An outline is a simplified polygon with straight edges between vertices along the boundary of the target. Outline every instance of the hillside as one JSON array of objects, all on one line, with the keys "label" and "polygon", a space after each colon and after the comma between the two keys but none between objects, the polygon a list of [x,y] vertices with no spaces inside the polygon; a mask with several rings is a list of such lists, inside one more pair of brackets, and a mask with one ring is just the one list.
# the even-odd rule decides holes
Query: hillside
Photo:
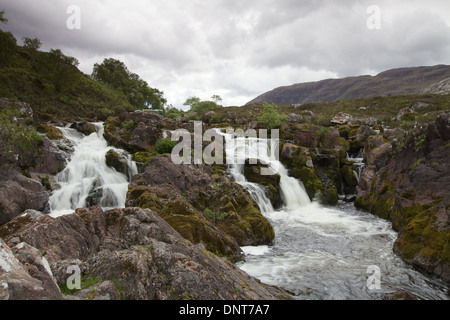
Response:
[{"label": "hillside", "polygon": [[381,73],[376,76],[363,76],[351,77],[340,79],[328,79],[316,82],[301,83],[277,88],[261,95],[246,104],[246,105],[265,101],[282,104],[294,104],[309,103],[328,102],[340,100],[353,99],[378,96],[401,95],[407,95],[423,93],[429,90],[440,82],[450,77],[450,66],[442,65],[436,65],[438,66],[426,67],[402,68],[389,70]]},{"label": "hillside", "polygon": [[[78,62],[75,58],[66,56],[59,50],[53,50],[49,52],[43,52],[36,50],[31,50],[21,46],[15,45],[15,39],[11,38],[12,44],[2,57],[0,67],[0,96],[15,101],[27,102],[31,105],[35,113],[45,119],[56,119],[70,121],[77,119],[96,120],[104,120],[123,111],[131,111],[135,109],[123,94],[98,81],[94,80],[89,76],[81,72],[77,67]],[[2,35],[11,35],[0,30]]]}]

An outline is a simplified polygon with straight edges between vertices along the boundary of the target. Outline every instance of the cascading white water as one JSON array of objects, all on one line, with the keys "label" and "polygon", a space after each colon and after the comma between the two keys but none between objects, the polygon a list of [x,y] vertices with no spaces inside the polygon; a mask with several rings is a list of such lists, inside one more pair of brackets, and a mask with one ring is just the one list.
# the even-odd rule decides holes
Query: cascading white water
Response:
[{"label": "cascading white water", "polygon": [[246,188],[257,202],[262,212],[266,213],[274,211],[273,207],[265,194],[264,190],[257,184],[253,183],[247,181],[244,175],[244,165],[246,160],[251,159],[257,159],[268,165],[268,171],[280,175],[280,185],[281,195],[286,209],[291,210],[310,204],[310,200],[301,181],[289,176],[288,172],[281,162],[277,160],[277,158],[274,153],[276,149],[275,145],[277,141],[258,138],[250,138],[235,136],[232,134],[224,134],[226,145],[226,152],[228,168],[233,180]]},{"label": "cascading white water", "polygon": [[352,164],[352,169],[354,174],[357,179],[358,183],[360,180],[361,174],[365,167],[365,164],[363,154],[363,149],[361,149],[357,155],[350,156],[352,155],[347,154],[347,160],[351,162]]},{"label": "cascading white water", "polygon": [[[286,168],[277,160],[267,155],[267,141],[254,138],[235,138],[233,142],[231,135],[225,134],[228,170],[235,182],[245,187],[261,208],[261,212],[269,219],[275,230],[275,238],[273,246],[246,247],[242,248],[246,256],[246,261],[238,264],[241,269],[266,283],[283,287],[295,293],[297,299],[374,299],[385,293],[406,290],[423,299],[448,299],[447,286],[444,282],[423,275],[404,263],[392,250],[393,244],[397,236],[390,223],[366,212],[357,210],[352,204],[341,202],[334,208],[325,207],[310,201],[301,183],[288,175]],[[280,175],[280,187],[285,207],[275,212],[262,188],[257,184],[248,182],[243,174],[245,159],[258,159],[267,164],[269,168]],[[379,289],[371,289],[367,286],[370,266],[378,266],[381,271],[381,285]]]},{"label": "cascading white water", "polygon": [[[50,215],[54,217],[74,212],[75,209],[91,205],[99,205],[105,208],[118,208],[125,207],[125,203],[129,180],[132,175],[137,174],[137,166],[128,156],[128,166],[129,170],[128,177],[124,174],[118,172],[114,169],[107,166],[105,156],[108,151],[114,148],[108,146],[106,141],[103,136],[104,129],[102,123],[94,123],[97,131],[88,136],[85,136],[74,129],[68,128],[59,128],[62,132],[65,138],[70,141],[74,148],[73,153],[65,169],[57,175],[56,179],[61,189],[55,190],[49,200],[50,210]],[[118,153],[122,151],[115,149]]]}]

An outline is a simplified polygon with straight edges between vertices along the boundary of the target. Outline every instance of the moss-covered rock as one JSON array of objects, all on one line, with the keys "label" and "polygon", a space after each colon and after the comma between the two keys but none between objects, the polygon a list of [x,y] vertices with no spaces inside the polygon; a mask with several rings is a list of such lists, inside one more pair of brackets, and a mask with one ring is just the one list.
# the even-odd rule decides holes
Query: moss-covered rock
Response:
[{"label": "moss-covered rock", "polygon": [[294,167],[291,171],[291,176],[296,178],[300,180],[303,184],[310,199],[314,198],[322,193],[323,185],[321,181],[316,174],[314,169],[305,166],[303,167]]},{"label": "moss-covered rock", "polygon": [[128,170],[129,170],[128,166],[128,162],[126,157],[111,149],[107,153],[105,157],[106,157],[106,163],[109,167],[113,168],[118,172],[128,175]]},{"label": "moss-covered rock", "polygon": [[413,217],[409,223],[400,231],[398,238],[394,245],[394,250],[404,259],[419,268],[429,273],[441,273],[446,279],[450,275],[450,271],[443,266],[450,265],[450,230],[439,230],[434,224],[436,221],[436,209],[427,209],[422,206],[407,208],[410,213],[414,212]]},{"label": "moss-covered rock", "polygon": [[347,165],[343,165],[341,169],[342,177],[343,177],[343,181],[345,185],[344,190],[346,194],[353,194],[355,191],[358,184],[358,180],[351,166]]},{"label": "moss-covered rock", "polygon": [[324,190],[321,197],[321,202],[326,205],[336,205],[338,202],[339,198],[338,191],[336,187],[333,182],[330,182],[329,184]]},{"label": "moss-covered rock", "polygon": [[38,132],[46,134],[49,139],[52,140],[59,140],[64,138],[62,133],[61,130],[54,126],[49,125],[44,123],[38,124],[36,128]]},{"label": "moss-covered rock", "polygon": [[132,160],[136,162],[138,169],[138,170],[141,174],[145,169],[147,166],[150,159],[155,156],[160,155],[155,151],[153,152],[137,152],[134,154],[133,155]]},{"label": "moss-covered rock", "polygon": [[[130,184],[127,196],[127,206],[135,206],[152,209],[160,215],[176,230],[186,238],[196,243],[203,243],[210,251],[234,260],[241,258],[241,251],[239,246],[269,244],[273,241],[274,231],[268,220],[261,213],[257,205],[242,186],[230,181],[228,177],[212,170],[211,166],[176,165],[171,161],[169,156],[157,156],[151,158],[147,167],[143,173],[134,176]],[[219,221],[213,221],[206,216],[205,211],[211,211],[223,214],[224,218]]]}]

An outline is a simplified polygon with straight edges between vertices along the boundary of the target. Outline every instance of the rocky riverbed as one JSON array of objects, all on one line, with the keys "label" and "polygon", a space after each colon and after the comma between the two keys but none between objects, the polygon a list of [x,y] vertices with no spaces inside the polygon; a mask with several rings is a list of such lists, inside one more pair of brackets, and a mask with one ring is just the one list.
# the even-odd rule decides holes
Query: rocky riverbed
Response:
[{"label": "rocky riverbed", "polygon": [[[124,208],[105,210],[97,206],[77,209],[75,213],[57,218],[50,218],[48,201],[53,192],[60,187],[55,181],[56,174],[64,169],[73,149],[56,127],[68,125],[36,118],[33,125],[40,130],[41,136],[36,154],[1,157],[0,196],[0,235],[1,241],[0,268],[0,297],[14,299],[85,299],[90,298],[113,299],[266,299],[291,298],[290,293],[282,289],[266,285],[242,272],[234,263],[244,259],[240,246],[271,245],[275,235],[272,225],[246,190],[231,179],[225,165],[174,165],[169,156],[157,152],[156,144],[174,129],[183,128],[193,132],[193,122],[168,119],[152,113],[126,113],[110,118],[104,124],[104,136],[109,145],[126,150],[138,164],[139,173],[131,177]],[[449,281],[450,251],[449,242],[450,171],[450,112],[440,112],[431,120],[406,130],[400,126],[384,125],[382,120],[373,117],[359,118],[347,113],[337,113],[326,125],[318,123],[314,112],[291,107],[287,122],[280,127],[280,159],[291,176],[302,181],[310,199],[324,205],[336,205],[339,199],[354,201],[356,206],[388,220],[399,234],[392,250],[423,273]],[[263,177],[256,174],[265,163],[251,164],[247,161],[243,171],[247,180],[260,184],[275,209],[282,205],[278,175]],[[239,116],[231,107],[222,117],[222,123],[209,124],[204,128],[229,126],[258,129],[265,125],[255,121],[255,116]],[[67,291],[64,287],[70,274],[66,272],[70,266],[79,266],[84,287],[77,291]],[[111,152],[105,158],[106,165],[128,173],[120,154]],[[16,106],[23,115],[15,120],[20,123],[33,116],[31,107],[20,103]],[[86,135],[93,134],[89,122],[78,122],[71,127]],[[363,172],[356,172],[352,155],[362,154],[365,166]],[[415,112],[415,104],[411,104],[409,112]]]}]

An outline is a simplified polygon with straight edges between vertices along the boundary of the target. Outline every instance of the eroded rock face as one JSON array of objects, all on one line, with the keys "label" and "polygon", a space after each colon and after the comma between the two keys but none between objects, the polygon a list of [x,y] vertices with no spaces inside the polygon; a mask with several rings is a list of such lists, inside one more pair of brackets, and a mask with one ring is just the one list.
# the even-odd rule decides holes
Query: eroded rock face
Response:
[{"label": "eroded rock face", "polygon": [[[143,300],[162,299],[193,299],[197,300],[232,299],[267,299],[290,298],[289,294],[282,289],[262,284],[236,267],[227,260],[210,253],[201,245],[194,245],[186,240],[158,215],[149,209],[134,208],[116,209],[104,212],[99,206],[86,209],[79,209],[73,214],[54,219],[45,215],[23,216],[15,219],[0,228],[0,284],[0,299],[55,299],[59,298],[82,299],[115,299],[119,298]],[[66,285],[70,275],[68,266],[77,266],[82,280],[88,278],[98,280],[93,286],[67,296],[61,294],[58,287]]]},{"label": "eroded rock face", "polygon": [[136,206],[151,209],[161,215],[175,229],[184,237],[195,243],[203,243],[210,251],[236,259],[240,257],[239,245],[258,245],[271,243],[274,237],[274,231],[267,219],[262,215],[256,203],[241,186],[230,181],[228,177],[222,174],[215,174],[211,166],[201,165],[177,165],[172,162],[169,155],[151,158],[147,167],[143,173],[132,177],[127,196],[127,206]]}]

